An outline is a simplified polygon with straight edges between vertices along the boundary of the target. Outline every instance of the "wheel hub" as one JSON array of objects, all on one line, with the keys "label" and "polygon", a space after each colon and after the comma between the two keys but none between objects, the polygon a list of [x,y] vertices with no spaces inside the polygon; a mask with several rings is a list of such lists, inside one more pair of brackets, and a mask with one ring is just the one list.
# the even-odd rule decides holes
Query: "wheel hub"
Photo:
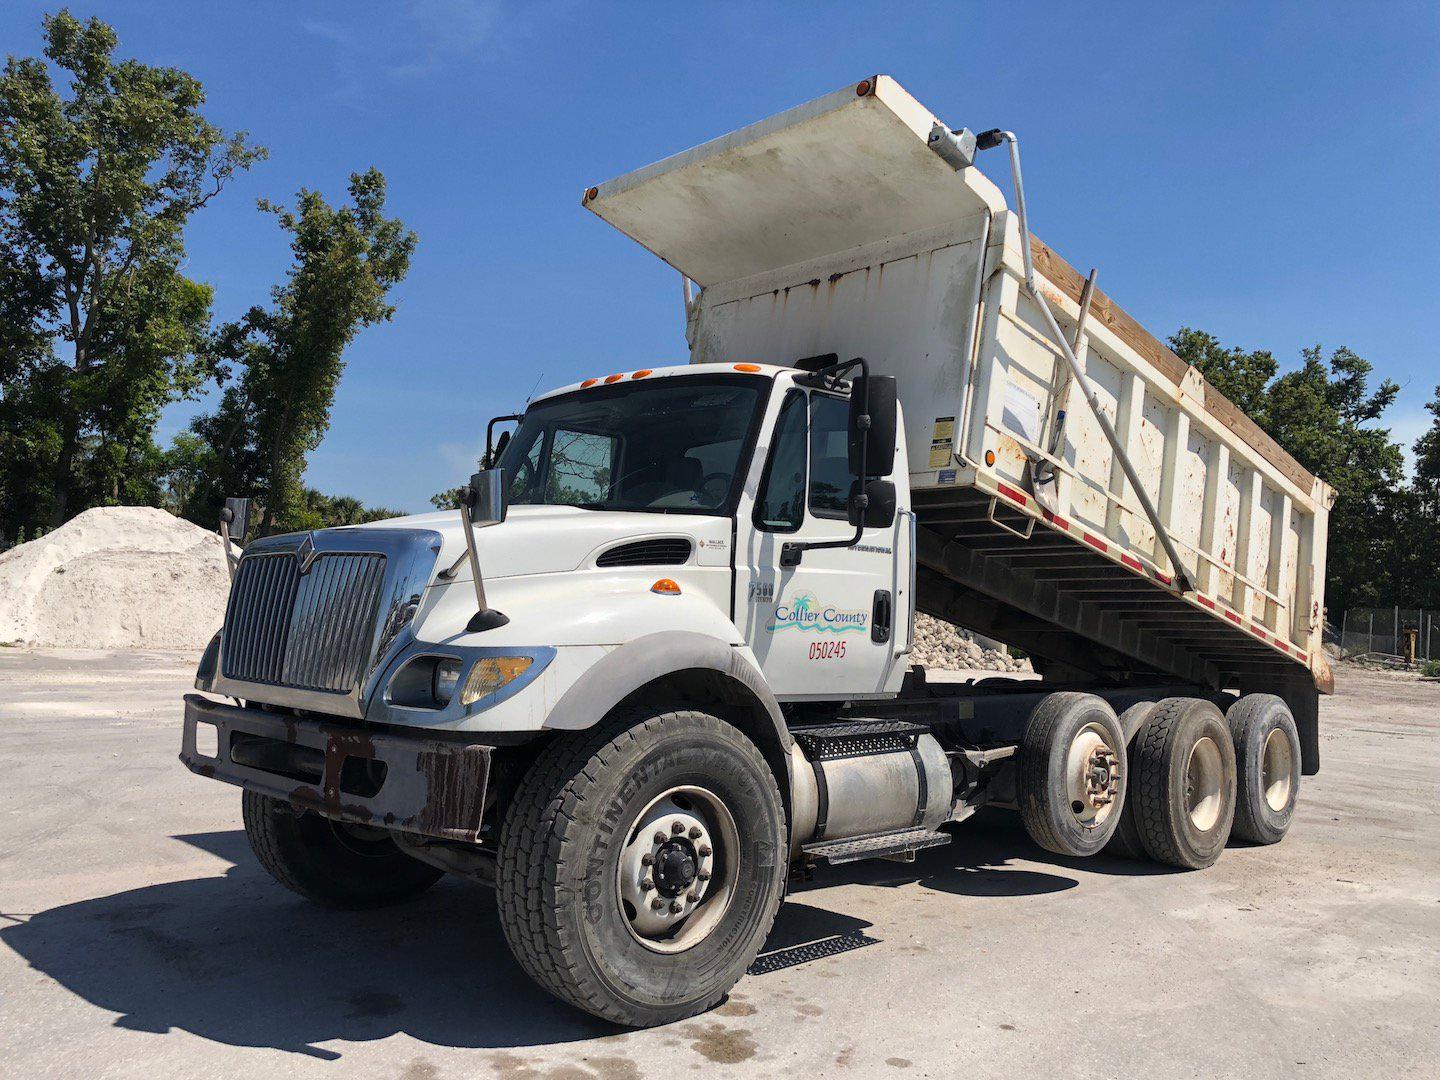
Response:
[{"label": "wheel hub", "polygon": [[734,891],[739,838],[732,815],[716,796],[702,788],[687,786],[665,793],[642,812],[632,826],[617,865],[617,885],[623,912],[632,933],[646,947],[662,952],[684,951],[702,939],[720,918]]},{"label": "wheel hub", "polygon": [[694,849],[687,840],[672,840],[662,845],[656,855],[654,864],[656,891],[666,898],[673,898],[686,890],[696,878],[699,869],[697,856]]},{"label": "wheel hub", "polygon": [[1067,759],[1071,806],[1072,811],[1084,826],[1097,827],[1109,814],[1119,792],[1121,769],[1117,753],[1108,743],[1106,733],[1096,725],[1087,725],[1074,738]]}]

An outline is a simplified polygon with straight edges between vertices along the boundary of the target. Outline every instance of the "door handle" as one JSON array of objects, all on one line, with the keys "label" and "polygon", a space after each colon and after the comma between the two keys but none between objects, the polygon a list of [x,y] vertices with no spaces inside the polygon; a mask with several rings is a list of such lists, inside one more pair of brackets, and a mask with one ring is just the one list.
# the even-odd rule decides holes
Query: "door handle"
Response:
[{"label": "door handle", "polygon": [[888,589],[875,590],[873,602],[871,638],[874,643],[887,643],[892,636],[893,606],[892,594]]}]

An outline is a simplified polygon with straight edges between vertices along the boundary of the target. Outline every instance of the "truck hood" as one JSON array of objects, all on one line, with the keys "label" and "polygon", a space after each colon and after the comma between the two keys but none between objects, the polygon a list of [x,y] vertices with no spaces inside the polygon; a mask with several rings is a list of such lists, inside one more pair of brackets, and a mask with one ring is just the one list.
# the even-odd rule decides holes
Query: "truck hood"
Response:
[{"label": "truck hood", "polygon": [[[567,506],[511,506],[504,522],[475,530],[482,575],[487,580],[542,574],[569,572],[590,564],[607,549],[626,541],[674,537],[690,538],[694,549],[692,560],[702,565],[729,565],[731,525],[727,517],[621,511],[593,511]],[[429,529],[443,538],[436,573],[460,562],[453,581],[471,581],[469,561],[462,561],[466,548],[458,511],[441,511],[365,524],[364,528]]]}]

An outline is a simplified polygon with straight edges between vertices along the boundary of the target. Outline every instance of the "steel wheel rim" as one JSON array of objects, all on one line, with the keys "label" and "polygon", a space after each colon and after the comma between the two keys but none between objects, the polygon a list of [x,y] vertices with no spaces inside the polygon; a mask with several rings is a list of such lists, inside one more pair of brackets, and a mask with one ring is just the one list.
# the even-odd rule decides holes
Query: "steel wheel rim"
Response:
[{"label": "steel wheel rim", "polygon": [[1096,722],[1086,725],[1076,733],[1067,752],[1066,765],[1067,792],[1071,811],[1080,825],[1086,828],[1100,828],[1108,818],[1116,805],[1120,776],[1118,757],[1105,728]]},{"label": "steel wheel rim", "polygon": [[643,947],[659,953],[680,953],[696,946],[710,934],[725,915],[735,895],[739,869],[739,835],[733,816],[720,798],[703,787],[688,785],[667,790],[648,804],[631,825],[617,864],[616,886],[622,914],[629,932]]},{"label": "steel wheel rim", "polygon": [[1284,731],[1277,727],[1271,730],[1267,736],[1262,750],[1261,765],[1261,778],[1263,798],[1273,812],[1283,812],[1289,803],[1293,786],[1293,753],[1290,742]]},{"label": "steel wheel rim", "polygon": [[1207,832],[1214,827],[1221,817],[1223,781],[1223,758],[1217,744],[1210,737],[1202,737],[1192,747],[1186,763],[1185,809],[1193,826],[1201,832]]}]

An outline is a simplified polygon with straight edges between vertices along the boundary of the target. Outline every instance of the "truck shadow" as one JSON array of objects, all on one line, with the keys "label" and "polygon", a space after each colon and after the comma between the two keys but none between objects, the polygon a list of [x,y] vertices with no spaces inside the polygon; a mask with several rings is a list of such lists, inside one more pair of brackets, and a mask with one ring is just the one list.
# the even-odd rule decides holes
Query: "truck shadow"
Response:
[{"label": "truck shadow", "polygon": [[[812,882],[794,891],[851,883],[898,887],[909,883],[962,896],[987,897],[1017,897],[1050,894],[1074,888],[1080,883],[1077,878],[1054,871],[1071,870],[1104,875],[1151,876],[1184,872],[1172,867],[1103,855],[1077,859],[1039,849],[1028,837],[1017,814],[1000,811],[981,811],[964,824],[952,826],[954,839],[949,845],[923,850],[911,864],[876,860],[818,870]],[[1040,871],[1014,865],[1017,860],[1048,867]]]},{"label": "truck shadow", "polygon": [[[377,911],[343,912],[319,908],[281,889],[255,864],[242,830],[176,836],[233,864],[224,875],[157,884],[6,919],[0,939],[41,973],[98,1007],[116,1014],[116,1026],[159,1034],[178,1029],[229,1045],[274,1048],[328,1060],[342,1056],[322,1043],[371,1041],[402,1033],[440,1046],[496,1049],[623,1037],[622,1030],[578,1012],[538,989],[515,964],[504,941],[491,891],[448,878],[413,903]],[[1112,859],[1068,860],[1039,851],[1003,815],[994,822],[959,829],[952,845],[923,852],[913,864],[870,862],[827,870],[793,890],[752,973],[758,975],[879,943],[864,932],[871,924],[809,903],[826,886],[854,882],[886,886],[911,884],[967,896],[1006,897],[1047,894],[1077,886],[1074,877],[1008,865],[1015,858],[1105,872],[1152,873],[1160,868]]]},{"label": "truck shadow", "polygon": [[377,911],[347,912],[322,909],[279,888],[255,863],[242,830],[176,837],[235,863],[224,876],[168,882],[53,908],[0,928],[0,939],[39,971],[98,1007],[118,1014],[116,1026],[159,1034],[177,1029],[235,1046],[276,1048],[328,1060],[342,1055],[321,1045],[331,1040],[370,1041],[402,1032],[438,1045],[472,1048],[503,1048],[602,1038],[621,1031],[558,1002],[532,983],[515,964],[504,941],[490,890],[447,878],[415,902]]}]

